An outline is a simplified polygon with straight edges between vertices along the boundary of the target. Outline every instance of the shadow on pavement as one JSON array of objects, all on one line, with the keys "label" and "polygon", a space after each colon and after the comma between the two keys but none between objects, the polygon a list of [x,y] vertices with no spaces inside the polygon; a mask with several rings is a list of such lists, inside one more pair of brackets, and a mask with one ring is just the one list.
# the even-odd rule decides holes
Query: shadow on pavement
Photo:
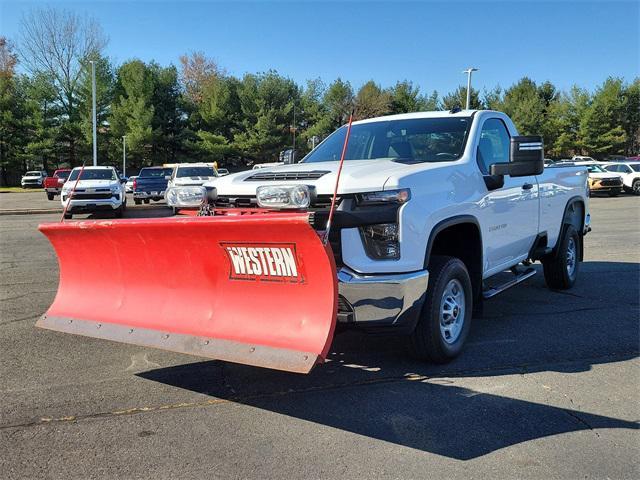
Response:
[{"label": "shadow on pavement", "polygon": [[[461,460],[472,459],[521,442],[572,431],[603,428],[638,429],[638,423],[497,395],[498,387],[506,383],[498,377],[513,374],[549,371],[572,372],[588,371],[592,366],[636,358],[638,354],[639,323],[638,304],[639,265],[635,263],[587,262],[582,265],[581,281],[569,292],[552,292],[546,289],[541,275],[537,275],[523,286],[508,291],[487,304],[483,318],[475,320],[467,348],[461,357],[446,365],[430,365],[407,358],[403,339],[365,335],[357,332],[347,332],[335,338],[328,362],[304,376],[214,361],[202,362],[153,370],[138,374],[143,378],[413,448]],[[485,393],[456,385],[463,380],[458,377],[469,379],[487,377]],[[621,290],[620,285],[632,286]]]}]

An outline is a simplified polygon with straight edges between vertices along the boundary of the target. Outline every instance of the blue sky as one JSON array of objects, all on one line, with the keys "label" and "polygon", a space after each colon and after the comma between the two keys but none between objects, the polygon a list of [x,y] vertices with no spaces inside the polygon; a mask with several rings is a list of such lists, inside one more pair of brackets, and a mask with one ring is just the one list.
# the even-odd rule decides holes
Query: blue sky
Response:
[{"label": "blue sky", "polygon": [[[118,63],[131,58],[157,61],[162,64],[178,63],[178,57],[185,52],[202,51],[213,58],[230,73],[236,75],[273,69],[299,82],[320,76],[327,83],[339,76],[357,87],[371,78],[384,86],[393,85],[396,80],[409,79],[426,91],[449,92],[464,82],[463,68],[472,65],[481,69],[474,77],[474,87],[508,86],[525,75],[539,82],[549,80],[564,90],[575,84],[591,89],[611,75],[632,79],[640,74],[640,2],[523,2],[334,2],[200,2],[94,1],[90,2],[48,2],[52,5],[96,17],[110,39],[106,53]],[[48,3],[0,0],[0,34],[17,41],[21,16],[30,9]]]}]

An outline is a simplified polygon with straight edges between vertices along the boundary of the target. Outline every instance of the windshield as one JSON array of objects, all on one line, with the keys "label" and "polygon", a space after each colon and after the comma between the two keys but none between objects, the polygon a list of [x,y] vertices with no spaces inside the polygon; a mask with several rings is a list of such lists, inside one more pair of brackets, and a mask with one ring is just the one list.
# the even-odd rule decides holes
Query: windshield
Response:
[{"label": "windshield", "polygon": [[[84,169],[80,178],[80,180],[116,180],[115,170],[109,169]],[[69,177],[69,180],[76,180],[81,170],[79,169],[74,169]]]},{"label": "windshield", "polygon": [[[400,162],[412,163],[449,161],[459,159],[463,153],[471,118],[437,118],[379,121],[352,126],[345,160],[371,160],[388,158]],[[346,127],[342,126],[301,161],[307,163],[340,160],[341,153],[346,133]]]},{"label": "windshield", "polygon": [[629,164],[629,165],[634,171],[639,172],[640,172],[640,164]]},{"label": "windshield", "polygon": [[172,168],[143,168],[140,172],[139,178],[159,178],[172,175],[173,170]]},{"label": "windshield", "polygon": [[65,179],[68,178],[71,172],[69,171],[61,171],[63,172],[58,172],[56,173],[56,177]]},{"label": "windshield", "polygon": [[41,173],[37,171],[29,171],[31,172],[26,172],[25,176],[39,176]]},{"label": "windshield", "polygon": [[213,167],[209,166],[199,166],[197,167],[180,167],[177,172],[176,177],[199,177],[203,176],[205,177],[216,176]]},{"label": "windshield", "polygon": [[595,165],[587,165],[586,167],[590,173],[608,173],[602,167]]}]

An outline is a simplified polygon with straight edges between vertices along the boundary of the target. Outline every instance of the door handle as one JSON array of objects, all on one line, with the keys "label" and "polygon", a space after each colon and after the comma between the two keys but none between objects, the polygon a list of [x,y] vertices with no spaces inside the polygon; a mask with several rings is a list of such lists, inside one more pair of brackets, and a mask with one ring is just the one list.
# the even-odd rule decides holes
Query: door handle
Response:
[{"label": "door handle", "polygon": [[529,190],[533,188],[533,184],[529,183],[526,183],[522,185],[522,189],[525,190]]}]

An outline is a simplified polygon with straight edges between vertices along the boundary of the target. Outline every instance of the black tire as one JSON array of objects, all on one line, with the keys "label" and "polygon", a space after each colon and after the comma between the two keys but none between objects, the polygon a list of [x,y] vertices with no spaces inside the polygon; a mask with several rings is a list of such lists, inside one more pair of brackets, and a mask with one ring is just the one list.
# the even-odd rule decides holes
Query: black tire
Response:
[{"label": "black tire", "polygon": [[117,218],[121,218],[123,217],[124,209],[122,205],[119,207],[114,211],[116,219]]},{"label": "black tire", "polygon": [[54,200],[55,196],[55,194],[51,193],[47,193],[47,197],[50,201]]},{"label": "black tire", "polygon": [[634,195],[640,195],[640,179],[637,179],[633,181],[631,191]]},{"label": "black tire", "polygon": [[139,199],[134,199],[134,201],[135,205],[139,205],[143,202]]},{"label": "black tire", "polygon": [[[418,323],[411,337],[411,344],[413,355],[419,359],[426,360],[436,363],[445,363],[452,360],[461,353],[470,329],[473,307],[473,294],[469,274],[464,263],[457,258],[448,256],[434,256],[431,260],[429,266],[429,280],[426,297]],[[442,303],[451,283],[457,279],[456,289],[461,288],[464,295],[464,309],[461,313],[462,324],[456,337],[447,339],[441,328]],[[458,316],[460,310],[454,310]]]},{"label": "black tire", "polygon": [[[558,250],[542,261],[545,281],[548,288],[555,290],[565,290],[571,288],[575,283],[578,274],[580,262],[579,260],[580,242],[580,238],[575,228],[571,225],[565,225],[563,235],[559,242]],[[573,268],[569,268],[571,257],[573,262]],[[573,251],[573,255],[569,255],[570,247]]]},{"label": "black tire", "polygon": [[72,219],[73,215],[72,213],[65,213],[64,215],[64,219]]},{"label": "black tire", "polygon": [[144,203],[147,204],[151,203],[150,202],[150,199],[144,199]]},{"label": "black tire", "polygon": [[608,193],[609,196],[611,197],[615,197],[619,195],[620,193],[620,191],[618,190],[610,190]]}]

